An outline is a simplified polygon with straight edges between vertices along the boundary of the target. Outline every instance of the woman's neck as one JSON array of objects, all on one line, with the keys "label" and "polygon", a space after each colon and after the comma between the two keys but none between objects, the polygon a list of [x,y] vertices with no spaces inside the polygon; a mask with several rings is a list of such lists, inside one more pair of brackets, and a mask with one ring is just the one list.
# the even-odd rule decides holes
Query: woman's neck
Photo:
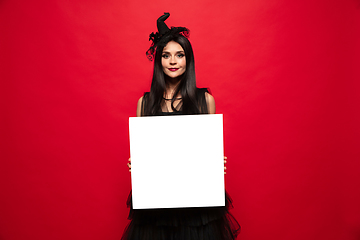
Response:
[{"label": "woman's neck", "polygon": [[[166,78],[166,87],[164,95],[164,98],[168,99],[172,99],[174,94],[177,89],[177,88],[180,83],[181,79],[179,78]],[[176,97],[181,97],[180,93],[178,93]]]}]

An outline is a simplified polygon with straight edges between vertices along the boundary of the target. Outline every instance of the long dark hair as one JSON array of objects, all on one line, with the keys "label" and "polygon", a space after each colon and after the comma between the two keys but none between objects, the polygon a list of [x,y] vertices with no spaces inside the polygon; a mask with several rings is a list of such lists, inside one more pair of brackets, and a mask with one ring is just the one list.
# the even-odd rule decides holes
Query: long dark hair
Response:
[{"label": "long dark hair", "polygon": [[[195,75],[195,70],[194,57],[192,48],[191,44],[188,39],[180,34],[176,34],[173,38],[169,39],[169,41],[174,41],[180,44],[184,50],[186,59],[186,69],[184,73],[181,77],[180,83],[176,89],[171,101],[172,111],[179,111],[172,106],[179,92],[182,98],[182,105],[181,110],[183,114],[196,114],[200,113],[200,111],[196,94],[197,94],[196,80]],[[165,80],[165,75],[163,71],[161,62],[162,58],[162,53],[164,46],[157,46],[155,54],[153,76],[151,86],[150,93],[144,95],[144,100],[142,106],[142,116],[149,116],[158,115],[161,110],[161,105],[163,101],[163,95],[166,89]]]}]

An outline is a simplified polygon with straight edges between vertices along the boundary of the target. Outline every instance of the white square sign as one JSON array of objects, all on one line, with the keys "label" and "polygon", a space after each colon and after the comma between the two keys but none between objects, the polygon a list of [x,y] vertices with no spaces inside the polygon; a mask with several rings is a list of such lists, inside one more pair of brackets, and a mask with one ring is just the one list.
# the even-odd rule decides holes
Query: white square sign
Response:
[{"label": "white square sign", "polygon": [[202,114],[198,115],[183,115],[140,117],[129,117],[130,144],[132,188],[133,209],[165,208],[204,207],[215,206],[225,206],[223,134],[223,114]]}]

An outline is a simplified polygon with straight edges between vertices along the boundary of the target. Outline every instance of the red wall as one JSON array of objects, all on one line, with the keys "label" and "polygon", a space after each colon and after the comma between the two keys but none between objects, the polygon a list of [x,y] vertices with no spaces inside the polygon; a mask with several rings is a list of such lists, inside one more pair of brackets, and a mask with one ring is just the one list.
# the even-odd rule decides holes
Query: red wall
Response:
[{"label": "red wall", "polygon": [[229,159],[225,185],[235,201],[233,212],[243,227],[240,239],[257,240],[269,239],[284,240],[353,240],[360,238],[360,158],[359,146],[360,129],[359,98],[360,83],[360,0],[274,1],[184,1],[178,2],[158,1],[20,1],[0,0],[1,149],[0,182],[0,240],[35,239],[39,240],[56,239],[119,239],[126,224],[127,211],[125,203],[130,187],[130,178],[126,165],[129,154],[128,131],[128,117],[135,115],[137,99],[149,88],[153,65],[144,55],[149,46],[148,34],[156,29],[155,19],[165,11],[172,13],[167,22],[169,26],[187,26],[191,31],[190,39],[194,47],[198,87],[210,87],[217,103],[217,112],[225,115],[225,152]]}]

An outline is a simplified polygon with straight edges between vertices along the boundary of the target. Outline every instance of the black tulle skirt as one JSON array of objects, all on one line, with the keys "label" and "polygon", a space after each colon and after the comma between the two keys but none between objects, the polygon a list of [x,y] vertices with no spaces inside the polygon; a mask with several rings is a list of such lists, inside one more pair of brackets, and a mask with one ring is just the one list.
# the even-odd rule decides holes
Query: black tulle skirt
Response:
[{"label": "black tulle skirt", "polygon": [[131,191],[127,201],[127,206],[130,208],[129,217],[130,222],[126,228],[121,239],[124,240],[227,240],[236,239],[237,236],[240,230],[240,226],[229,210],[232,206],[232,200],[226,192],[226,202],[225,207],[182,208],[160,209],[132,209],[132,198]]}]

